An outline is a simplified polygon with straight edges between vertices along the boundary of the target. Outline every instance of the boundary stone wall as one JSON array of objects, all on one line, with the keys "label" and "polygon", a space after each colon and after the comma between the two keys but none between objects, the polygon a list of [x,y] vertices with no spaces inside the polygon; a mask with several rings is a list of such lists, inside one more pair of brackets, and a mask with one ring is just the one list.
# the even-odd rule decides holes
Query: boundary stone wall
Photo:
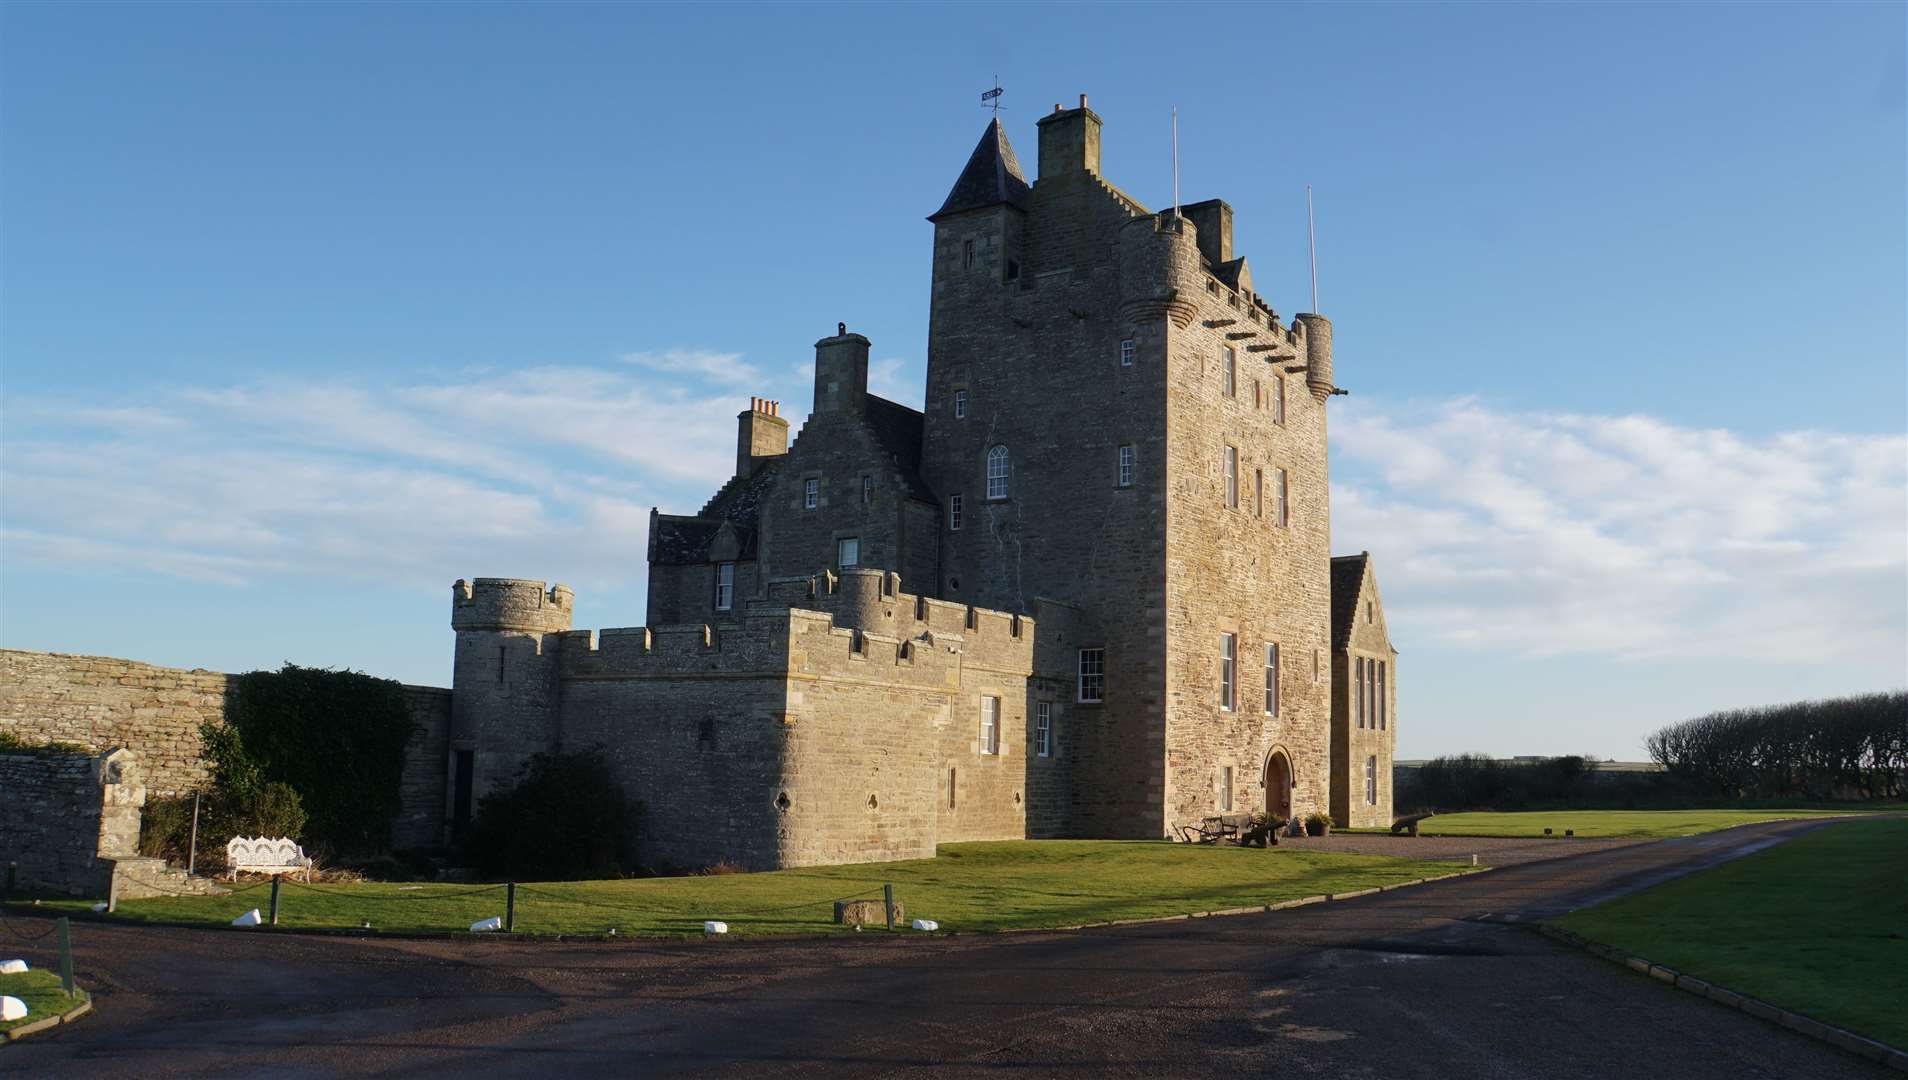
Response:
[{"label": "boundary stone wall", "polygon": [[96,756],[63,752],[0,753],[0,814],[5,820],[0,832],[0,863],[17,866],[19,889],[83,896],[108,894],[117,859],[135,857],[144,795],[136,755],[122,750]]}]

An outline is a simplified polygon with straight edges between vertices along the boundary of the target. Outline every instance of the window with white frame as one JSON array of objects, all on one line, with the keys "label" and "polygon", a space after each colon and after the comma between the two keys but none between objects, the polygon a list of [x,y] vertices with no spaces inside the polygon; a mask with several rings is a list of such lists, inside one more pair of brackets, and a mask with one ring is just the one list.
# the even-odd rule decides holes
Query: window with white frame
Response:
[{"label": "window with white frame", "polygon": [[968,410],[968,392],[963,389],[956,389],[953,395],[953,412],[954,418],[959,419],[965,418]]},{"label": "window with white frame", "polygon": [[1222,362],[1224,381],[1224,391],[1227,397],[1236,397],[1237,383],[1237,363],[1236,352],[1232,347],[1222,346]]},{"label": "window with white frame", "polygon": [[1272,408],[1275,422],[1282,425],[1286,420],[1286,381],[1283,375],[1277,375],[1274,382]]},{"label": "window with white frame", "polygon": [[1096,703],[1102,701],[1105,687],[1105,650],[1101,648],[1087,648],[1079,650],[1077,700],[1084,703]]},{"label": "window with white frame", "polygon": [[1233,711],[1236,706],[1237,672],[1237,635],[1223,632],[1220,636],[1220,707],[1226,711]]},{"label": "window with white frame", "polygon": [[1221,768],[1219,798],[1220,809],[1225,812],[1231,811],[1233,804],[1233,767],[1228,765]]},{"label": "window with white frame", "polygon": [[819,480],[815,478],[809,478],[804,481],[804,508],[812,510],[818,508]]},{"label": "window with white frame", "polygon": [[963,496],[959,493],[950,494],[948,508],[948,522],[950,530],[957,531],[962,527]]},{"label": "window with white frame", "polygon": [[1132,338],[1122,339],[1120,344],[1119,359],[1120,366],[1129,367],[1133,365],[1136,353],[1136,341]]},{"label": "window with white frame", "polygon": [[1239,462],[1239,455],[1236,447],[1228,445],[1224,449],[1224,491],[1226,507],[1236,509],[1239,504],[1238,476]]},{"label": "window with white frame", "polygon": [[1280,526],[1288,525],[1289,496],[1288,477],[1287,470],[1282,468],[1274,470],[1274,523]]},{"label": "window with white frame", "polygon": [[838,539],[838,568],[844,569],[859,566],[859,541],[857,537]]},{"label": "window with white frame", "polygon": [[714,606],[716,611],[730,611],[733,607],[736,563],[730,562],[717,563],[716,569]]},{"label": "window with white frame", "polygon": [[1052,748],[1052,702],[1038,702],[1036,707],[1035,745],[1037,757],[1050,757]]},{"label": "window with white frame", "polygon": [[1354,694],[1353,710],[1357,728],[1362,729],[1366,727],[1365,714],[1364,670],[1365,661],[1361,658],[1354,658],[1353,686]]},{"label": "window with white frame", "polygon": [[1127,487],[1132,486],[1135,461],[1135,448],[1131,445],[1123,445],[1118,448],[1117,467],[1117,484],[1121,487]]},{"label": "window with white frame", "polygon": [[1377,765],[1375,755],[1367,758],[1365,765],[1365,800],[1368,805],[1377,805]]},{"label": "window with white frame", "polygon": [[986,494],[988,499],[996,500],[1009,498],[1011,466],[1008,448],[1004,446],[995,446],[988,451],[986,462]]},{"label": "window with white frame", "polygon": [[1265,691],[1264,714],[1275,717],[1279,715],[1280,685],[1280,653],[1278,643],[1264,643],[1264,681]]},{"label": "window with white frame", "polygon": [[1379,730],[1387,730],[1387,701],[1386,688],[1387,662],[1379,661],[1375,690],[1376,710]]},{"label": "window with white frame", "polygon": [[980,701],[979,753],[986,755],[995,755],[1000,751],[998,738],[1000,698],[992,696],[981,696]]}]

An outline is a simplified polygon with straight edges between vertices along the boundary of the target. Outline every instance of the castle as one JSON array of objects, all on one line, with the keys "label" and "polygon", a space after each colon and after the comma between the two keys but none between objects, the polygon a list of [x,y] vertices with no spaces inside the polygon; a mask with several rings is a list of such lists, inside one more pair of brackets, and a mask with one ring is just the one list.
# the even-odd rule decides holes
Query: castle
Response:
[{"label": "castle", "polygon": [[816,343],[813,410],[793,444],[777,403],[756,398],[740,415],[735,473],[695,515],[651,514],[646,626],[572,631],[570,590],[536,581],[480,578],[454,586],[455,661],[444,792],[446,828],[454,836],[485,792],[510,783],[531,754],[558,749],[600,753],[632,799],[641,862],[692,868],[724,860],[754,869],[931,856],[938,841],[1035,837],[1163,838],[1178,825],[1221,813],[1330,814],[1340,825],[1389,825],[1397,672],[1368,555],[1330,558],[1325,408],[1334,391],[1331,323],[1306,313],[1286,324],[1254,291],[1246,259],[1232,252],[1232,208],[1218,199],[1153,213],[1100,175],[1101,120],[1082,98],[1038,121],[1038,181],[1029,184],[997,119],[989,125],[932,221],[932,285],[924,412],[868,393],[869,340],[845,328]]}]

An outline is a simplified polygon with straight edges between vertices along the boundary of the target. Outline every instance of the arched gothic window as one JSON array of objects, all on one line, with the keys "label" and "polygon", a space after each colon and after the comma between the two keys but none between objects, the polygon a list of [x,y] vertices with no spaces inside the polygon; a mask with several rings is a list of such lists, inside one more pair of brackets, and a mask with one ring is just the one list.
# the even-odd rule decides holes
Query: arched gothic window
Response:
[{"label": "arched gothic window", "polygon": [[1009,497],[1010,459],[1008,448],[1003,445],[997,445],[990,449],[987,455],[986,474],[986,493],[988,499],[1005,499]]}]

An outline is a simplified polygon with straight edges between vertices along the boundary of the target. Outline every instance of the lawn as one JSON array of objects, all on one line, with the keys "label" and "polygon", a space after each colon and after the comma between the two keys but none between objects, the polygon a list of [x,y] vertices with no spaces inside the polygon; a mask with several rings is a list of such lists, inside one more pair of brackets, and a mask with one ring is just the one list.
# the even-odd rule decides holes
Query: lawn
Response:
[{"label": "lawn", "polygon": [[1557,920],[1569,930],[1708,981],[1903,1048],[1908,1048],[1908,820],[1886,819],[1832,825],[1747,857]]},{"label": "lawn", "polygon": [[1469,812],[1437,815],[1420,822],[1420,832],[1426,835],[1504,837],[1542,836],[1547,826],[1558,837],[1573,829],[1578,837],[1606,838],[1625,837],[1667,838],[1690,835],[1755,822],[1801,818],[1849,816],[1873,811],[1865,807],[1848,810],[1769,809],[1765,810],[1571,810],[1515,812]]},{"label": "lawn", "polygon": [[19,998],[25,1002],[29,1010],[26,1017],[13,1021],[0,1021],[0,1032],[65,1012],[76,1004],[75,1000],[68,997],[60,987],[60,980],[56,973],[36,969],[18,974],[0,974],[0,994]]},{"label": "lawn", "polygon": [[[944,930],[981,931],[1049,927],[1230,909],[1378,886],[1451,872],[1447,866],[1390,857],[1145,842],[1055,840],[942,844],[935,859],[819,867],[753,874],[518,885],[514,927],[527,933],[602,933],[613,928],[621,935],[699,934],[703,919],[723,920],[739,934],[842,932],[832,921],[834,898],[880,897],[883,884],[891,884],[908,917],[936,919]],[[280,925],[293,928],[371,928],[388,931],[461,931],[480,919],[505,914],[503,886],[359,884],[306,885],[287,879],[281,889]],[[119,919],[224,924],[255,907],[269,913],[268,887],[255,885],[229,896],[123,900],[116,909]],[[53,902],[49,907],[83,909],[84,902]]]}]

